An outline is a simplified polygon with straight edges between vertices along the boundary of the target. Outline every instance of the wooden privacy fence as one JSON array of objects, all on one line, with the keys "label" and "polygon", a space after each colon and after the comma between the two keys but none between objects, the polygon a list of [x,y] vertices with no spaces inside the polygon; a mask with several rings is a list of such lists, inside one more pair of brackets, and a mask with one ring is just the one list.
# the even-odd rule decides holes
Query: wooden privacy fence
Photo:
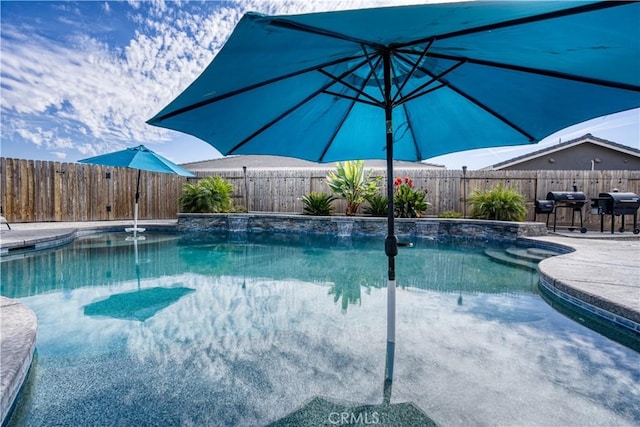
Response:
[{"label": "wooden privacy fence", "polygon": [[[138,170],[76,163],[68,163],[0,158],[0,183],[2,215],[10,222],[85,221],[111,220],[133,219],[134,201]],[[139,219],[160,219],[175,218],[179,207],[177,202],[187,178],[171,174],[143,172],[141,174],[139,209]]]},{"label": "wooden privacy fence", "polygon": [[[549,191],[572,191],[574,185],[589,198],[616,188],[620,190],[640,194],[640,171],[467,171],[465,175],[461,170],[398,169],[393,173],[397,177],[410,176],[416,188],[428,191],[427,198],[430,204],[427,215],[438,215],[447,211],[455,211],[468,216],[472,210],[467,198],[475,191],[483,191],[492,188],[498,184],[515,189],[526,198],[528,211],[527,220],[534,220],[534,200],[545,199]],[[223,177],[233,185],[235,190],[234,195],[236,205],[243,207],[249,211],[266,212],[300,213],[304,207],[300,199],[304,194],[314,191],[331,193],[325,182],[327,169],[300,169],[296,170],[272,169],[248,169],[246,170],[221,170],[214,172],[196,173],[200,177],[215,175]],[[594,229],[599,227],[599,216],[589,214],[589,206],[583,209],[585,224]],[[568,224],[571,220],[571,209],[557,209],[557,224]],[[336,200],[334,214],[343,214],[346,209],[345,200]],[[385,175],[385,170],[376,170],[374,174]],[[380,193],[386,194],[385,179]],[[546,220],[546,215],[538,216],[537,221]]]},{"label": "wooden privacy fence", "polygon": [[[132,219],[137,170],[82,164],[10,159],[0,158],[1,198],[3,216],[12,222],[77,221]],[[614,189],[640,194],[640,171],[468,171],[465,175],[461,170],[397,169],[394,176],[410,176],[417,188],[428,190],[427,199],[430,204],[427,215],[437,215],[448,210],[469,215],[471,208],[467,199],[473,192],[487,190],[498,184],[516,189],[526,198],[528,209],[528,220],[534,220],[534,201],[544,199],[549,191],[571,191],[574,185],[589,198]],[[330,192],[324,180],[329,169],[248,169],[197,172],[199,178],[211,175],[221,176],[234,186],[234,202],[238,207],[257,212],[301,213],[303,208],[300,198],[311,191]],[[139,215],[141,219],[159,219],[174,218],[179,210],[178,200],[184,183],[198,180],[169,174],[142,172]],[[590,215],[588,206],[583,209],[585,224],[592,229],[599,228],[599,215]],[[571,209],[558,209],[558,224],[565,224],[571,221]],[[346,208],[345,200],[338,200],[334,203],[336,215],[344,213]],[[375,170],[374,174],[385,175],[385,170]],[[381,193],[386,194],[384,180]],[[546,215],[536,219],[546,220]]]}]

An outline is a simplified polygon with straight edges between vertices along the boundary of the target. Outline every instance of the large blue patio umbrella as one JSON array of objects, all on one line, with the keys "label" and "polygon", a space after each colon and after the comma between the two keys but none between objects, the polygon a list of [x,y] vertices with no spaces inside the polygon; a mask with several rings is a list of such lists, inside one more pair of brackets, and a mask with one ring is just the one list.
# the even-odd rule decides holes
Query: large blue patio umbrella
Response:
[{"label": "large blue patio umbrella", "polygon": [[140,193],[140,184],[141,170],[164,173],[176,174],[187,177],[196,177],[193,173],[172,162],[142,145],[122,150],[93,157],[79,160],[80,163],[84,163],[118,167],[132,168],[138,170],[135,196],[134,211],[134,224],[133,228],[127,228],[126,231],[132,231],[135,237],[137,232],[142,232],[146,230],[138,227],[138,204]]},{"label": "large blue patio umbrella", "polygon": [[588,119],[640,107],[640,46],[637,39],[640,26],[640,3],[630,2],[476,2],[380,8],[273,17],[251,12],[243,17],[220,52],[195,81],[147,123],[191,134],[213,145],[223,154],[264,154],[289,156],[320,162],[330,162],[354,159],[387,159],[388,233],[385,243],[388,267],[387,379],[391,381],[395,338],[395,259],[399,247],[394,232],[393,181],[393,160],[418,161],[447,153],[486,147],[535,143],[554,132]]}]

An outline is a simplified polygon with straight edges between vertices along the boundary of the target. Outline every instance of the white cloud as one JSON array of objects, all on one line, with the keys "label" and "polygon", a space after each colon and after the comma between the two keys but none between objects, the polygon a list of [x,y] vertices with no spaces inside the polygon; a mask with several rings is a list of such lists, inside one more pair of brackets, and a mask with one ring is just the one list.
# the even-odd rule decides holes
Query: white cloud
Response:
[{"label": "white cloud", "polygon": [[54,138],[52,140],[49,148],[56,149],[68,149],[73,147],[74,145],[71,139],[69,138]]},{"label": "white cloud", "polygon": [[[170,133],[165,130],[148,126],[144,123],[191,83],[208,64],[224,43],[243,13],[251,9],[269,13],[298,13],[375,4],[382,2],[345,1],[335,2],[258,1],[238,2],[215,8],[209,13],[202,13],[200,8],[183,8],[181,4],[156,1],[152,3],[130,2],[132,21],[138,24],[133,37],[125,46],[111,46],[96,38],[84,33],[64,34],[64,41],[49,39],[6,22],[2,31],[2,81],[3,145],[12,134],[39,147],[58,150],[54,155],[59,156],[60,150],[76,150],[83,154],[87,152],[88,139],[98,151],[113,149],[113,143],[119,145],[170,140]],[[58,17],[70,27],[82,12],[77,8],[65,8],[59,9],[68,15]],[[113,9],[108,1],[100,6],[105,13],[112,14]],[[61,134],[56,140],[53,134]]]},{"label": "white cloud", "polygon": [[43,136],[41,133],[41,129],[37,128],[36,127],[35,131],[28,129],[18,128],[15,132],[23,138],[23,139],[28,141],[39,147],[43,144]]},{"label": "white cloud", "polygon": [[[229,2],[167,2],[161,0],[152,2],[130,1],[126,3],[105,2],[97,6],[107,18],[95,24],[96,28],[106,29],[91,35],[84,30],[94,21],[87,21],[87,3],[54,5],[56,22],[66,22],[65,31],[54,39],[43,37],[35,21],[18,27],[14,22],[3,20],[1,47],[2,80],[0,110],[2,117],[2,145],[26,141],[34,147],[70,153],[70,157],[84,155],[93,147],[96,154],[139,143],[160,143],[177,139],[177,134],[163,129],[146,125],[146,121],[172,100],[194,80],[210,62],[222,46],[240,18],[247,10],[271,14],[289,14],[390,5],[414,4],[416,0],[322,0],[311,2],[292,0],[253,0]],[[108,18],[127,19],[130,26],[125,29],[130,38],[114,44],[115,34],[120,34],[121,26],[108,22]],[[61,147],[54,141],[56,137],[66,142]]]},{"label": "white cloud", "polygon": [[67,155],[67,153],[62,151],[50,151],[50,153],[59,159],[62,160],[66,159]]},{"label": "white cloud", "polygon": [[136,10],[140,8],[142,3],[141,1],[131,0],[127,2],[132,8],[136,9]]},{"label": "white cloud", "polygon": [[83,157],[91,157],[95,156],[99,154],[96,150],[94,146],[91,144],[79,144],[75,146],[77,147],[76,148],[82,155],[83,153]]}]

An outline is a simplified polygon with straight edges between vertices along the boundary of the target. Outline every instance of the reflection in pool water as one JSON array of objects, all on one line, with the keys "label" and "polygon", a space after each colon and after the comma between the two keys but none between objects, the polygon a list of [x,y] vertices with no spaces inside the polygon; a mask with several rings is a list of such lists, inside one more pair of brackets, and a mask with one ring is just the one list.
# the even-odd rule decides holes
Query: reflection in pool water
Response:
[{"label": "reflection in pool water", "polygon": [[[36,312],[39,324],[36,362],[10,425],[264,425],[283,418],[320,399],[376,405],[382,402],[386,336],[386,261],[381,241],[248,235],[249,241],[209,235],[151,235],[139,243],[137,263],[132,245],[119,234],[99,234],[78,240],[65,248],[2,262],[2,295],[16,298]],[[390,404],[410,402],[441,425],[632,425],[640,423],[638,354],[560,315],[538,296],[536,273],[491,262],[479,247],[469,244],[448,244],[424,240],[398,256],[397,331],[395,374]],[[180,293],[144,319],[127,320],[108,315],[87,316],[85,308],[116,295],[162,288]]]}]

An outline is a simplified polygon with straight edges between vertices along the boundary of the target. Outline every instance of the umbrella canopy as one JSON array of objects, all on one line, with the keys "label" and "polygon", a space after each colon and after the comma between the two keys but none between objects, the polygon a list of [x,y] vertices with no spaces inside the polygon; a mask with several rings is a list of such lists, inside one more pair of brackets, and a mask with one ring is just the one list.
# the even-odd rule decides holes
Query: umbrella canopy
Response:
[{"label": "umbrella canopy", "polygon": [[[141,289],[141,281],[140,262],[138,247],[138,239],[133,239],[132,245],[134,252],[135,270],[138,290],[110,295],[108,298],[95,301],[83,307],[84,314],[88,316],[103,317],[109,317],[126,320],[135,320],[143,322],[152,317],[161,310],[176,302],[184,296],[193,292],[195,289],[183,287],[156,287]],[[149,262],[143,259],[142,263]]]},{"label": "umbrella canopy", "polygon": [[223,154],[260,154],[283,155],[321,162],[382,158],[387,160],[388,230],[384,248],[389,260],[388,357],[392,361],[395,338],[395,258],[398,244],[394,232],[393,187],[393,159],[415,161],[453,152],[486,147],[534,143],[557,130],[595,117],[640,107],[640,46],[636,37],[640,21],[640,3],[634,2],[476,2],[369,9],[285,16],[244,15],[221,51],[195,82],[147,123],[188,133],[207,141]]},{"label": "umbrella canopy", "polygon": [[117,167],[122,167],[154,172],[174,174],[189,177],[194,177],[195,175],[189,171],[147,148],[143,145],[138,146],[81,160],[78,162],[85,163],[94,164]]},{"label": "umbrella canopy", "polygon": [[265,16],[251,12],[243,17],[223,48],[199,78],[148,123],[191,134],[213,144],[222,154],[274,154],[325,162],[354,159],[386,158],[386,103],[393,109],[394,158],[398,160],[420,160],[452,152],[492,146],[512,145],[536,142],[558,130],[591,118],[639,107],[640,64],[638,34],[640,7],[639,3],[609,2],[478,2],[369,9],[288,16]]},{"label": "umbrella canopy", "polygon": [[83,307],[84,314],[88,316],[109,317],[127,320],[135,320],[143,322],[152,317],[159,311],[178,301],[179,299],[188,294],[194,292],[194,289],[181,287],[166,288],[162,287],[151,288],[112,295],[105,299],[94,302]]},{"label": "umbrella canopy", "polygon": [[138,170],[134,208],[134,227],[126,230],[135,232],[145,230],[137,226],[140,179],[140,170],[155,172],[174,174],[187,177],[196,177],[193,173],[172,162],[142,145],[85,159],[79,160],[80,163],[95,164],[108,166],[129,168]]}]

